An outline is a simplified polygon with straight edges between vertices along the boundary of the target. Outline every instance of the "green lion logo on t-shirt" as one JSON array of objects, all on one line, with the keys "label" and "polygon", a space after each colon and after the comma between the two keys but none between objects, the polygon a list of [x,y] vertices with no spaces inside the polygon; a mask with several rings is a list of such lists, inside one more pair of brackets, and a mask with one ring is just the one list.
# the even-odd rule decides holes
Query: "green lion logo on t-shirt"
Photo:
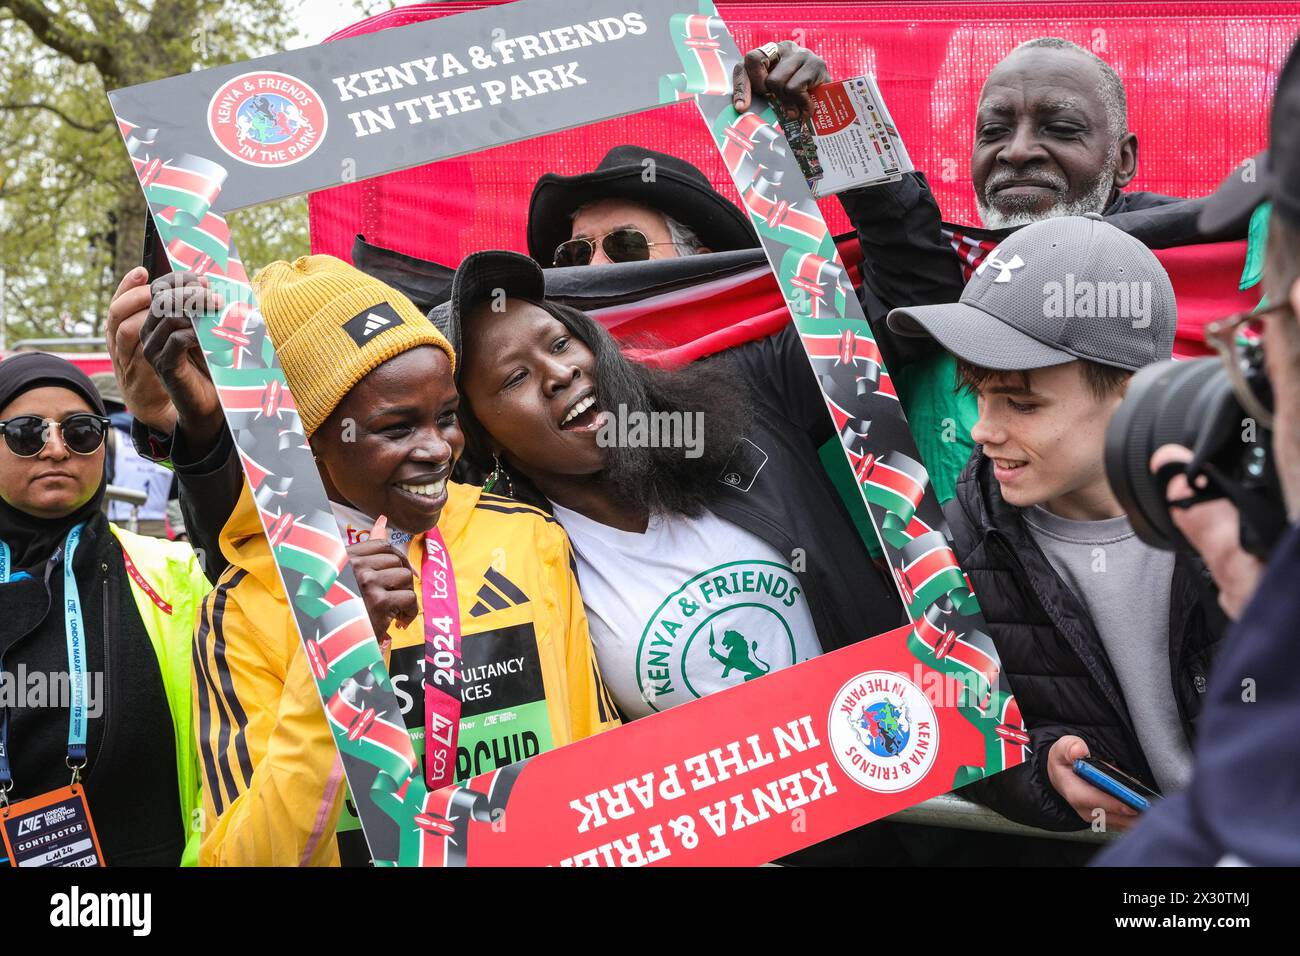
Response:
[{"label": "green lion logo on t-shirt", "polygon": [[790,623],[791,609],[804,599],[798,578],[788,566],[768,561],[734,561],[700,572],[667,596],[647,622],[638,645],[635,664],[642,697],[656,712],[762,676],[798,661],[796,642]]},{"label": "green lion logo on t-shirt", "polygon": [[725,656],[715,650],[715,636],[711,624],[709,643],[709,655],[723,665],[721,677],[726,680],[733,669],[745,674],[744,680],[747,681],[769,672],[771,667],[755,657],[751,657],[751,651],[756,652],[758,648],[758,642],[754,641],[751,646],[740,632],[731,629],[725,632],[721,643],[727,651]]}]

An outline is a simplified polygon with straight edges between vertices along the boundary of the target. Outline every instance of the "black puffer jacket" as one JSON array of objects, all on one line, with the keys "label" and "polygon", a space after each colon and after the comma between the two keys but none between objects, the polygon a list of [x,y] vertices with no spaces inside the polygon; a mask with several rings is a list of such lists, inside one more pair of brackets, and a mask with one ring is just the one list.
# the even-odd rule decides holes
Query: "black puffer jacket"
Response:
[{"label": "black puffer jacket", "polygon": [[[1153,789],[1159,790],[1135,731],[1115,673],[1088,612],[1056,572],[1028,530],[1019,509],[1003,501],[989,461],[978,447],[958,481],[956,495],[945,508],[958,558],[970,579],[1032,739],[1033,755],[1025,764],[972,785],[962,792],[1014,820],[1051,830],[1082,829],[1086,824],[1049,783],[1046,760],[1053,742],[1070,733],[1084,738],[1093,755],[1119,766]],[[1227,626],[1208,573],[1200,562],[1179,553],[1171,583],[1169,668],[1182,725],[1190,743],[1206,686],[1211,658]]]}]

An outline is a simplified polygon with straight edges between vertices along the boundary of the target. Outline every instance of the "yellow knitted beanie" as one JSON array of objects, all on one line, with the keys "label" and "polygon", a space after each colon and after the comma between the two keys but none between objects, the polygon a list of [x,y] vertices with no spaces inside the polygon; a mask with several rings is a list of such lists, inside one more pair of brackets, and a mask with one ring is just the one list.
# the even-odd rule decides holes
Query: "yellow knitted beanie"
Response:
[{"label": "yellow knitted beanie", "polygon": [[455,372],[455,354],[449,342],[406,297],[388,285],[329,255],[315,255],[271,263],[257,273],[252,284],[262,316],[295,399],[306,435],[311,436],[345,396],[368,372],[404,351],[428,344],[445,352]]}]

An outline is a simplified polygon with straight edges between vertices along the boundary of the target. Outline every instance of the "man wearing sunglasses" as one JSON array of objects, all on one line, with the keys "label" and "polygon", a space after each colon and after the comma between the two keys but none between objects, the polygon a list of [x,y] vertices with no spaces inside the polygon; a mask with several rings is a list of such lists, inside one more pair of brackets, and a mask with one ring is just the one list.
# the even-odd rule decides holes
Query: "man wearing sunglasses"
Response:
[{"label": "man wearing sunglasses", "polygon": [[[1229,176],[1201,213],[1201,227],[1214,233],[1245,226],[1263,202],[1271,202],[1263,276],[1267,304],[1251,318],[1259,326],[1273,402],[1259,422],[1271,421],[1273,448],[1289,524],[1265,566],[1241,548],[1239,520],[1235,507],[1223,498],[1171,511],[1173,523],[1205,560],[1235,620],[1206,693],[1201,734],[1197,742],[1192,780],[1187,790],[1148,811],[1136,829],[1098,860],[1102,865],[1218,865],[1300,866],[1300,651],[1294,623],[1300,618],[1300,419],[1300,161],[1300,44],[1296,44],[1279,79],[1273,110],[1269,150]],[[1153,473],[1167,462],[1191,459],[1187,448],[1165,446],[1151,460]],[[1181,476],[1171,480],[1166,491],[1170,503],[1191,496],[1191,485]],[[1222,322],[1224,334],[1241,322]]]},{"label": "man wearing sunglasses", "polygon": [[[760,247],[747,215],[736,204],[719,193],[700,169],[677,157],[639,146],[623,145],[612,148],[593,171],[568,177],[549,171],[536,183],[530,202],[527,230],[529,255],[545,268],[598,265],[669,258]],[[822,59],[788,41],[766,44],[737,65],[733,81],[738,110],[747,106],[751,89],[769,93],[789,112],[812,112],[808,87],[829,80]]]},{"label": "man wearing sunglasses", "polygon": [[623,145],[612,148],[593,171],[569,177],[549,172],[540,177],[531,197],[527,230],[530,256],[545,267],[567,267],[639,261],[758,247],[758,239],[744,212],[715,190],[701,170],[677,157],[638,146]]}]

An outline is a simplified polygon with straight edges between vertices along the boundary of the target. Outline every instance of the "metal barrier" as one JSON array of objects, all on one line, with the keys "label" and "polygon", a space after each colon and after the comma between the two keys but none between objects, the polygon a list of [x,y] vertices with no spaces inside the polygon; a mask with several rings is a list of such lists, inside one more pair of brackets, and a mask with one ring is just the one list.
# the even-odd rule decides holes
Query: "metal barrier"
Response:
[{"label": "metal barrier", "polygon": [[[954,794],[944,794],[900,811],[885,818],[894,822],[1024,836],[1082,843],[1103,844],[1112,840],[1120,834],[1111,832],[1097,832],[1090,829],[1064,832],[1044,830],[1014,822],[987,808]],[[106,500],[122,502],[132,506],[128,527],[133,533],[138,529],[138,509],[148,500],[145,493],[120,486],[107,485],[105,495]]]},{"label": "metal barrier", "polygon": [[1104,844],[1119,836],[1117,832],[1096,832],[1091,829],[1064,832],[1044,830],[1014,822],[987,808],[954,794],[948,794],[935,797],[884,818],[895,822],[1016,835],[1083,843]]},{"label": "metal barrier", "polygon": [[118,485],[108,484],[105,489],[105,511],[109,503],[120,502],[131,506],[131,515],[127,523],[127,530],[133,533],[138,533],[138,517],[139,509],[147,502],[147,493]]}]

